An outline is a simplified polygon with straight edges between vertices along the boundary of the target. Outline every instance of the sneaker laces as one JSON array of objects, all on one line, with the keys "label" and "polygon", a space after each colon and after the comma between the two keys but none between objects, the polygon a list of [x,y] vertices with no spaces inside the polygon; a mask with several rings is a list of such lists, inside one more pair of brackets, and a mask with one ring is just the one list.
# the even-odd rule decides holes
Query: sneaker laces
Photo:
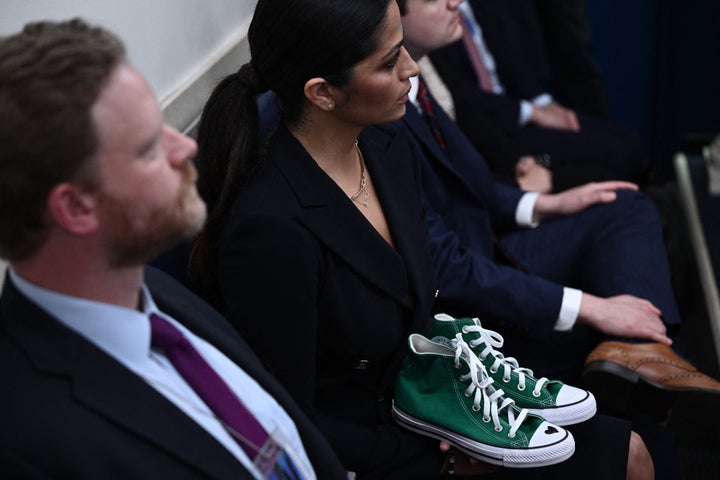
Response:
[{"label": "sneaker laces", "polygon": [[487,423],[492,420],[496,432],[501,432],[503,428],[499,416],[503,410],[507,410],[507,422],[511,427],[508,434],[508,438],[514,438],[517,431],[521,426],[528,414],[527,409],[522,409],[516,414],[515,402],[511,399],[503,397],[504,393],[502,389],[495,389],[492,385],[493,379],[489,377],[484,366],[464,339],[459,332],[452,342],[455,348],[455,368],[461,368],[460,358],[463,358],[469,367],[469,372],[459,377],[461,381],[471,380],[469,387],[465,390],[465,395],[469,397],[474,394],[472,409],[476,412],[480,411],[482,404],[483,416],[483,421]]},{"label": "sneaker laces", "polygon": [[[502,347],[504,340],[502,336],[497,332],[483,328],[478,323],[478,319],[473,319],[476,325],[466,325],[462,327],[462,333],[478,333],[481,337],[470,341],[469,345],[473,348],[484,343],[485,347],[480,353],[480,360],[485,360],[488,354],[492,354],[495,360],[493,364],[490,368],[491,373],[496,373],[502,365],[503,369],[503,382],[509,382],[513,371],[518,374],[518,390],[525,390],[525,376],[535,377],[531,369],[519,366],[519,362],[513,357],[505,357],[502,353],[495,349]],[[536,378],[536,385],[532,392],[533,397],[540,397],[542,387],[549,381],[546,377]]]}]

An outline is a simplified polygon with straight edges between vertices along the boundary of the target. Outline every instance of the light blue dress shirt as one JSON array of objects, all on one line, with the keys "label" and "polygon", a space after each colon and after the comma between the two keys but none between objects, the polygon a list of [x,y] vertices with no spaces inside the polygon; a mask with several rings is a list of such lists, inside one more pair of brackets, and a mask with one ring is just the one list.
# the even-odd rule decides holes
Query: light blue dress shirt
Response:
[{"label": "light blue dress shirt", "polygon": [[162,353],[150,347],[151,334],[149,316],[156,313],[166,319],[182,332],[203,357],[224,380],[248,409],[274,438],[289,452],[308,479],[316,478],[294,423],[281,406],[252,378],[212,345],[195,335],[167,314],[159,311],[147,287],[143,284],[140,297],[143,312],[118,306],[65,295],[36,286],[24,279],[10,268],[9,275],[18,290],[67,327],[87,339],[145,381],[203,428],[228,450],[258,479],[264,478],[239,445],[216,418],[209,408],[197,395]]}]

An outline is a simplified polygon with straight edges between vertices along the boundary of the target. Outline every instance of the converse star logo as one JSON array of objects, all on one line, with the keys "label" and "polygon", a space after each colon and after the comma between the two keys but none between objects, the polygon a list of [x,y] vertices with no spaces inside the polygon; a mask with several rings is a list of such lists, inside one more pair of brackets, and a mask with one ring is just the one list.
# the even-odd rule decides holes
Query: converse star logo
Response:
[{"label": "converse star logo", "polygon": [[545,434],[553,434],[558,433],[558,429],[556,427],[552,426],[548,426],[545,431]]}]

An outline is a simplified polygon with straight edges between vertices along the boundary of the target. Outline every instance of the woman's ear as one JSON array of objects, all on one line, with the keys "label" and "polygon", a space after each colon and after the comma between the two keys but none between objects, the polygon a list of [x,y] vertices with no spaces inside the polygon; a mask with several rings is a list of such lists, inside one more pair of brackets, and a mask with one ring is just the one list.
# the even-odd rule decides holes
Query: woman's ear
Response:
[{"label": "woman's ear", "polygon": [[316,77],[307,81],[304,88],[304,92],[307,99],[319,109],[325,111],[332,111],[335,107],[336,102],[333,97],[333,93],[331,88],[324,78]]},{"label": "woman's ear", "polygon": [[93,233],[97,229],[99,222],[97,216],[95,197],[90,193],[71,183],[62,183],[55,186],[49,193],[47,201],[48,213],[52,221],[60,228],[74,235],[84,235]]}]

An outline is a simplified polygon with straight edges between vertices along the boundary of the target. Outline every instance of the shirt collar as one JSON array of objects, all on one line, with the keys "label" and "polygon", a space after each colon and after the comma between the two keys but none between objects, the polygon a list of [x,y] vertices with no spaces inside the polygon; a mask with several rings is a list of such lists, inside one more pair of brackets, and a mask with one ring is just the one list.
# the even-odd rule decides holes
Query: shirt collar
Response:
[{"label": "shirt collar", "polygon": [[410,77],[411,88],[409,94],[408,93],[409,100],[412,104],[417,105],[417,98],[419,87],[419,74],[418,76]]},{"label": "shirt collar", "polygon": [[19,291],[68,328],[79,334],[124,364],[130,364],[147,360],[150,350],[150,332],[149,315],[159,311],[146,286],[142,285],[140,295],[140,303],[144,311],[136,310],[59,293],[38,286],[24,279],[11,268],[9,268],[10,279]]}]

